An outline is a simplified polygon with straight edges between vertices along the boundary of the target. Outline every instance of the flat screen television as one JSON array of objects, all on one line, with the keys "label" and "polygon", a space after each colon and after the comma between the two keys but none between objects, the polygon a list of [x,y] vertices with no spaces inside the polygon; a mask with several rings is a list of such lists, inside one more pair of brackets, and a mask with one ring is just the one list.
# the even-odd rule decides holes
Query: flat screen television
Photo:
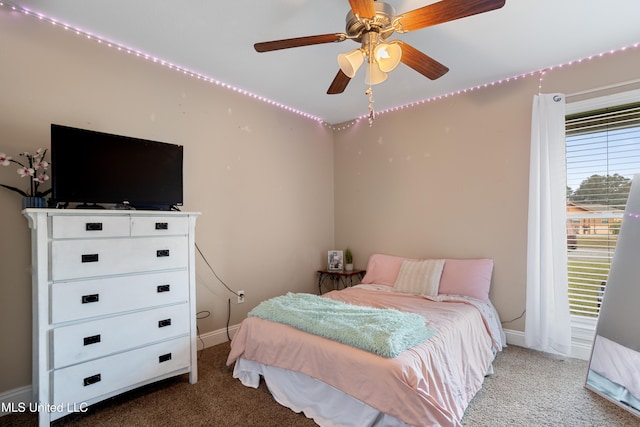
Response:
[{"label": "flat screen television", "polygon": [[56,124],[51,124],[51,163],[52,201],[54,205],[65,206],[76,203],[75,207],[102,207],[106,204],[129,207],[137,209],[170,210],[183,203],[183,147],[178,145],[75,128]]}]

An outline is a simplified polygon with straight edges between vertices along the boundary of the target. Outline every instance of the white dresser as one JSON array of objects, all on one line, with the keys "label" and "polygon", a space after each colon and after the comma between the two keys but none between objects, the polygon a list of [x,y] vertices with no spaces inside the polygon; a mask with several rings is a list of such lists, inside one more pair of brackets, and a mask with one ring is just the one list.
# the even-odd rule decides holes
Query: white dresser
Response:
[{"label": "white dresser", "polygon": [[73,412],[85,411],[87,406],[136,387],[187,372],[191,383],[197,382],[197,362],[194,248],[195,213],[143,211],[27,209],[22,212],[28,219],[32,234],[33,318],[33,405],[38,404],[40,426]]}]

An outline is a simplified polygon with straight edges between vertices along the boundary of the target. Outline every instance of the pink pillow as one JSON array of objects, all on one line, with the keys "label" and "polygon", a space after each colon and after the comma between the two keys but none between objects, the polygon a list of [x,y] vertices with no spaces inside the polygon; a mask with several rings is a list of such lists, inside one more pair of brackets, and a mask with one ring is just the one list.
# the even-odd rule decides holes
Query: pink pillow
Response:
[{"label": "pink pillow", "polygon": [[492,273],[494,263],[492,259],[446,259],[440,282],[439,294],[462,295],[485,301],[489,299],[489,292]]},{"label": "pink pillow", "polygon": [[361,283],[366,284],[379,284],[391,286],[393,287],[401,267],[404,260],[413,260],[407,258],[396,256],[380,254],[374,254],[370,256],[367,266],[366,273]]}]

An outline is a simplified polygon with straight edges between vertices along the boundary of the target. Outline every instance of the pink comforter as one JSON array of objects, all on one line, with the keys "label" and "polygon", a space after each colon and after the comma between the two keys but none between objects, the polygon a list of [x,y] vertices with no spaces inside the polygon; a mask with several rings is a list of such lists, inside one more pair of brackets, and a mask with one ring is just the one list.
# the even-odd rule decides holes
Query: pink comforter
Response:
[{"label": "pink comforter", "polygon": [[438,331],[436,335],[394,358],[385,358],[372,353],[301,331],[286,325],[251,317],[243,321],[233,339],[227,365],[240,358],[303,373],[326,383],[383,412],[414,426],[458,426],[468,404],[480,388],[494,356],[492,335],[480,311],[473,305],[466,302],[435,302],[419,296],[354,287],[328,293],[326,297],[354,304],[396,309],[422,314],[427,320],[427,326],[433,327]]}]

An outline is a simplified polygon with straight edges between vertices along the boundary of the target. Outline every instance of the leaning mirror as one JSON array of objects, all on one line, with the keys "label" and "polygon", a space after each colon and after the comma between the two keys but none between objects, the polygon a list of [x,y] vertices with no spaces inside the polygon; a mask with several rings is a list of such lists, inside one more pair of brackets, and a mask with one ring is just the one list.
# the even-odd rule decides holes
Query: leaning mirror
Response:
[{"label": "leaning mirror", "polygon": [[640,333],[638,329],[640,322],[640,174],[634,176],[625,211],[601,306],[585,387],[623,407],[640,417]]}]

